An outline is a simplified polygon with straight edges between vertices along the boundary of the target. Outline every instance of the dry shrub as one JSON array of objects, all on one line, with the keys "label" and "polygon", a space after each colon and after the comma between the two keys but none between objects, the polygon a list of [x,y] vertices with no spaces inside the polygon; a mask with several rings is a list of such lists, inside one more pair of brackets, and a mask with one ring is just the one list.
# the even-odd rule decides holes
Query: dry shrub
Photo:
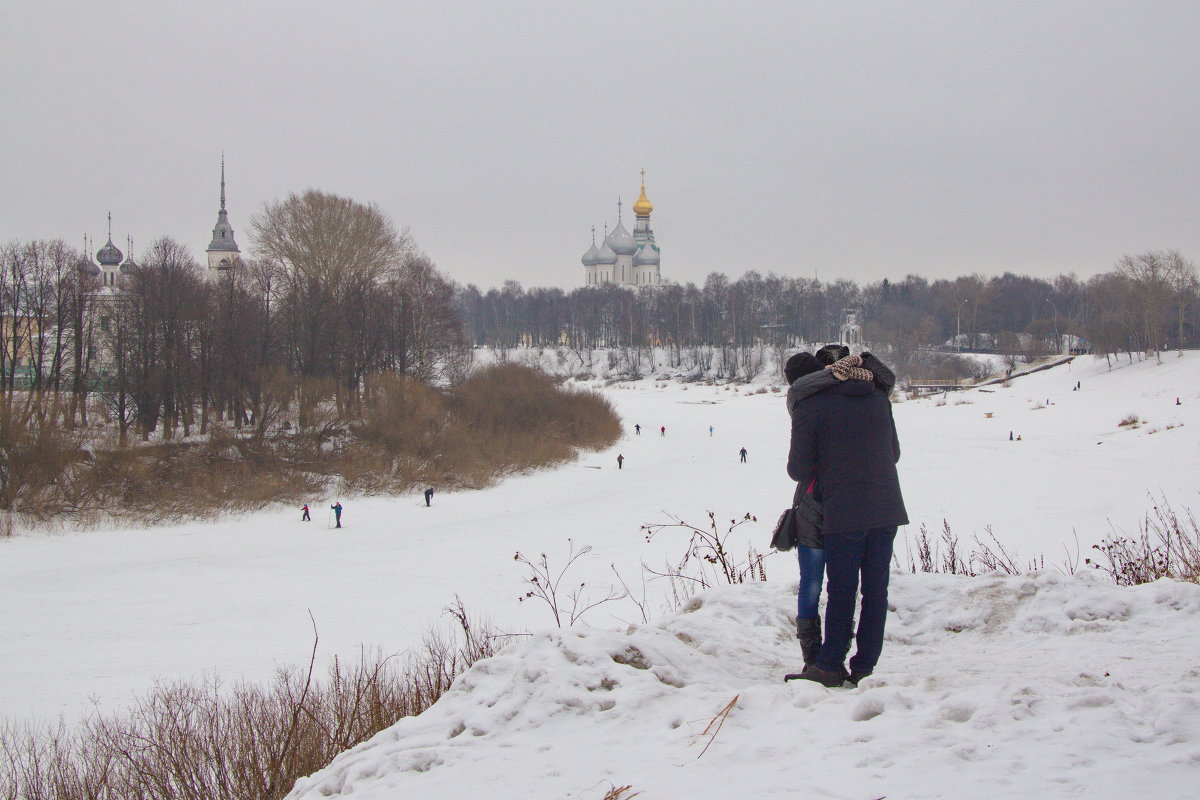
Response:
[{"label": "dry shrub", "polygon": [[564,461],[574,457],[576,448],[599,449],[613,443],[620,436],[620,421],[609,402],[593,391],[561,389],[549,375],[513,364],[498,364],[479,371],[457,388],[452,400],[453,415],[488,463],[506,470],[534,468]]},{"label": "dry shrub", "polygon": [[217,798],[268,800],[285,796],[297,779],[323,768],[336,756],[407,716],[421,714],[447,690],[455,677],[477,661],[492,655],[495,637],[474,626],[460,603],[448,610],[458,625],[452,632],[432,631],[418,652],[405,659],[363,655],[350,667],[335,658],[324,682],[312,680],[312,662],[307,669],[283,668],[268,687],[241,683],[226,688],[213,681],[158,685],[127,712],[94,716],[74,730],[61,721],[51,726],[5,724],[0,730],[0,799],[11,800],[206,800]]},{"label": "dry shrub", "polygon": [[1172,508],[1164,496],[1156,503],[1139,524],[1139,534],[1132,538],[1116,533],[1092,548],[1099,552],[1098,560],[1087,559],[1085,563],[1103,572],[1119,585],[1135,585],[1152,582],[1161,578],[1168,578],[1200,584],[1200,527],[1190,509],[1185,509],[1182,519]]},{"label": "dry shrub", "polygon": [[1140,423],[1140,419],[1136,414],[1130,413],[1121,419],[1118,424],[1119,427],[1136,426]]},{"label": "dry shrub", "polygon": [[61,487],[73,482],[75,472],[91,457],[84,447],[86,438],[82,431],[64,429],[59,423],[53,401],[45,396],[30,394],[19,399],[10,394],[0,397],[0,508],[27,513],[35,517],[46,517],[71,509],[71,500],[60,491]]},{"label": "dry shrub", "polygon": [[[344,493],[397,493],[423,486],[481,488],[509,473],[556,464],[574,458],[578,449],[606,447],[620,435],[620,423],[610,404],[595,392],[563,389],[551,377],[530,368],[509,364],[486,368],[452,389],[439,389],[395,373],[368,375],[358,399],[338,397],[330,381],[311,379],[295,382],[278,375],[260,393],[252,426],[235,431],[214,422],[205,437],[121,445],[114,431],[65,430],[55,425],[56,415],[28,401],[15,412],[9,398],[0,398],[0,509],[44,520],[68,513],[83,521],[108,516],[152,523],[259,508],[272,503],[308,501],[336,480]],[[288,400],[289,385],[300,395],[298,405]],[[295,426],[285,416],[295,407]]]}]

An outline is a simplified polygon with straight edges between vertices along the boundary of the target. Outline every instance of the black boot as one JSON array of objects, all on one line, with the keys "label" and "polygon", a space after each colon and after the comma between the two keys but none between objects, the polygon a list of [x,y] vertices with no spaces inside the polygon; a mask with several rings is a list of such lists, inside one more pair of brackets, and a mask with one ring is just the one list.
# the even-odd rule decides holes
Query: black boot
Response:
[{"label": "black boot", "polygon": [[814,663],[822,644],[821,618],[817,617],[812,618],[802,618],[797,620],[797,637],[800,642],[804,664],[808,665]]}]

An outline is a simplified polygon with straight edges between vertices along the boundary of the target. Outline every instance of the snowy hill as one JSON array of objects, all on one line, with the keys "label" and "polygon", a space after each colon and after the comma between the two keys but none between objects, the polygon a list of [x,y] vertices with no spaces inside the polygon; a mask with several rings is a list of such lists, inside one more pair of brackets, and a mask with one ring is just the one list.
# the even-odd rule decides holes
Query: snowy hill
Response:
[{"label": "snowy hill", "polygon": [[[1160,491],[1179,509],[1200,506],[1194,461],[1200,445],[1200,353],[1132,363],[1086,358],[1000,386],[899,403],[894,408],[903,450],[900,475],[913,524],[897,538],[901,564],[922,522],[936,535],[945,519],[967,548],[990,528],[1021,563],[1044,553],[1048,572],[1037,577],[964,579],[897,574],[889,637],[877,676],[854,692],[780,683],[779,674],[799,664],[788,621],[796,579],[795,561],[782,553],[767,558],[768,583],[706,596],[701,608],[625,632],[640,615],[630,604],[607,604],[586,617],[593,628],[539,635],[474,670],[438,708],[383,734],[307,784],[311,793],[352,776],[357,791],[414,780],[414,796],[455,798],[510,784],[514,795],[603,797],[606,779],[660,797],[687,797],[672,781],[725,793],[732,787],[793,795],[807,776],[833,797],[940,796],[1066,795],[1084,785],[1093,797],[1118,796],[1138,774],[1150,796],[1172,797],[1183,765],[1200,766],[1194,703],[1199,647],[1194,588],[1167,584],[1123,590],[1053,569],[1112,533],[1112,524],[1131,534]],[[725,520],[750,512],[760,519],[731,538],[736,552],[767,543],[770,525],[791,497],[786,473],[787,421],[782,394],[755,387],[647,382],[604,387],[628,426],[615,447],[554,471],[516,477],[484,492],[439,493],[428,510],[419,496],[312,499],[313,508],[343,500],[345,529],[329,530],[323,509],[307,524],[292,507],[170,528],[23,535],[0,542],[0,642],[0,707],[7,718],[80,716],[93,696],[104,709],[120,708],[159,678],[192,678],[204,672],[261,681],[281,663],[306,662],[311,644],[310,608],[320,631],[321,658],[357,653],[361,644],[394,653],[412,647],[455,595],[504,630],[543,630],[550,621],[543,606],[516,602],[524,587],[514,551],[564,561],[568,540],[595,548],[571,574],[601,588],[613,583],[612,567],[636,581],[642,564],[679,556],[686,538],[668,531],[647,544],[640,525],[667,521],[669,513],[702,524],[709,509]],[[699,761],[686,745],[736,695],[741,696],[717,740]],[[609,657],[633,644],[684,685],[680,689]],[[606,713],[585,689],[607,675],[621,682]],[[402,767],[422,747],[443,765],[416,774]],[[648,602],[657,613],[666,587],[652,582]],[[457,718],[484,733],[450,737]],[[830,759],[828,772],[810,766],[814,746]],[[507,692],[517,699],[487,707],[486,694]],[[524,670],[548,672],[531,686],[519,685]],[[498,722],[501,707],[518,711],[507,723]]]},{"label": "snowy hill", "polygon": [[[770,583],[712,590],[661,622],[617,632],[587,628],[542,633],[472,668],[434,707],[338,757],[329,768],[296,784],[293,800],[506,797],[602,798],[610,787],[630,785],[647,798],[763,797],[934,798],[1192,796],[1200,755],[1199,586],[1166,582],[1118,590],[1089,574],[1071,578],[1050,574],[1025,577],[958,578],[932,575],[896,575],[883,675],[870,677],[856,690],[831,690],[806,682],[782,683],[781,676],[800,662],[789,616],[793,587]],[[715,736],[702,732],[736,698]]]}]

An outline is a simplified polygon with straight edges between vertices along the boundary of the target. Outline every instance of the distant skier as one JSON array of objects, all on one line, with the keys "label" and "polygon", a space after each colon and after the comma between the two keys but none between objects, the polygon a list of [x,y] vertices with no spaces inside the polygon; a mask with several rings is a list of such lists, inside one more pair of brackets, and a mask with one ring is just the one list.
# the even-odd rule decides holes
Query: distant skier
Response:
[{"label": "distant skier", "polygon": [[665,437],[665,426],[660,427],[660,435],[661,437]]},{"label": "distant skier", "polygon": [[336,523],[334,528],[341,528],[340,518],[341,518],[343,508],[339,501],[330,507],[334,514]]},{"label": "distant skier", "polygon": [[640,435],[640,424],[635,424],[635,433],[636,435]]},{"label": "distant skier", "polygon": [[742,447],[739,452],[740,454],[740,463],[747,463],[747,456],[748,452],[746,448]]},{"label": "distant skier", "polygon": [[617,458],[618,468],[619,470],[623,468],[623,463],[624,459],[622,454],[618,454]]},{"label": "distant skier", "polygon": [[425,502],[427,507],[430,507],[432,498],[434,494],[434,490],[431,486],[425,490],[424,495]]},{"label": "distant skier", "polygon": [[306,503],[302,507],[302,521],[311,521],[309,507]]},{"label": "distant skier", "polygon": [[710,425],[708,429],[710,435],[710,439],[713,435],[714,429],[714,427]]},{"label": "distant skier", "polygon": [[1008,441],[1014,441],[1014,435],[1013,431],[1010,430],[1008,439],[1010,440]]},{"label": "distant skier", "polygon": [[1181,402],[1179,396],[1178,398],[1177,396],[1175,405],[1179,406],[1180,404],[1181,406]]}]

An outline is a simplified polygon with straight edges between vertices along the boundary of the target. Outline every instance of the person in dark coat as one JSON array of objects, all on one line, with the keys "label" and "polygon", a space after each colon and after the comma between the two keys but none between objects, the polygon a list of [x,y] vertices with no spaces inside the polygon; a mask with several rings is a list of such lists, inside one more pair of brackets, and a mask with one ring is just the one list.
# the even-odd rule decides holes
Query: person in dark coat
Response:
[{"label": "person in dark coat", "polygon": [[428,508],[431,504],[431,500],[434,494],[434,490],[431,486],[425,490],[424,495],[425,502]]},{"label": "person in dark coat", "polygon": [[330,506],[334,514],[336,523],[334,528],[342,528],[340,521],[342,510],[342,506],[339,502],[335,501],[335,505]]},{"label": "person in dark coat", "polygon": [[[825,557],[823,539],[817,536],[797,542],[796,551],[800,569],[800,581],[798,593],[797,633],[806,665],[814,661],[822,643],[821,622],[818,610],[821,590],[825,572]],[[790,418],[797,403],[823,390],[838,385],[840,381],[829,368],[839,359],[849,355],[849,348],[839,343],[820,348],[815,356],[806,352],[794,354],[785,365],[784,372],[789,387],[786,398],[786,405]],[[860,357],[863,367],[871,371],[876,390],[886,396],[891,394],[895,384],[895,374],[882,361],[868,352],[863,352]],[[800,506],[809,498],[819,503],[821,499],[821,491],[814,475],[812,481],[798,483],[793,500],[793,506]]]},{"label": "person in dark coat", "polygon": [[619,470],[623,468],[623,463],[624,459],[623,454],[618,454],[617,458],[618,468]]},{"label": "person in dark coat", "polygon": [[[787,468],[789,476],[824,502],[823,533],[828,589],[824,639],[815,658],[799,676],[829,686],[839,686],[847,677],[854,683],[873,672],[882,649],[887,609],[888,576],[896,527],[908,522],[895,465],[901,453],[889,399],[873,372],[863,367],[863,357],[845,355],[826,367],[835,382],[797,399],[792,406],[791,444]],[[847,674],[843,661],[849,648],[856,595],[861,581],[862,605],[856,637],[857,649]],[[827,351],[825,358],[840,356],[840,349]]]},{"label": "person in dark coat", "polygon": [[747,459],[748,452],[746,448],[742,447],[739,452],[740,458],[740,463],[746,463]]}]

